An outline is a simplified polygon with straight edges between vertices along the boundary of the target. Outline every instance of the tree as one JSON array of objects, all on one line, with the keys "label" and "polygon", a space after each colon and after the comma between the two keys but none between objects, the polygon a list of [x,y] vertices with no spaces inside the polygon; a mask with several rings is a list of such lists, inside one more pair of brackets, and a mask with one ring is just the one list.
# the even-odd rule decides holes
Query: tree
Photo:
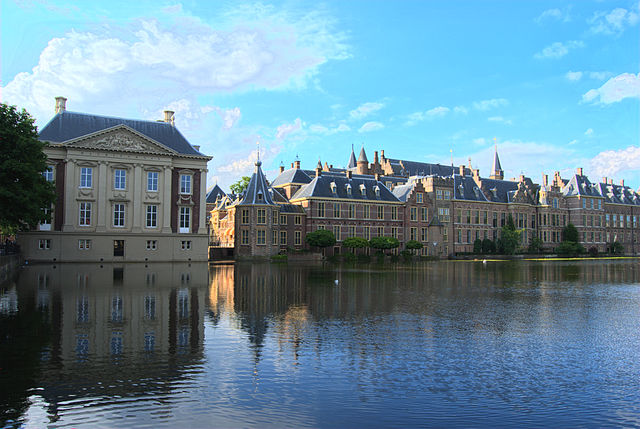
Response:
[{"label": "tree", "polygon": [[500,253],[507,254],[514,254],[519,245],[521,240],[520,231],[516,230],[515,224],[511,214],[509,214],[506,225],[502,228],[501,232],[501,236],[498,241],[498,249]]},{"label": "tree", "polygon": [[343,247],[349,248],[353,250],[357,248],[364,248],[369,246],[369,242],[365,239],[360,237],[349,237],[344,239],[342,243]]},{"label": "tree", "polygon": [[624,247],[620,242],[616,241],[614,241],[610,246],[610,250],[612,254],[616,255],[623,254],[624,252]]},{"label": "tree", "polygon": [[569,223],[565,228],[564,226],[562,233],[563,241],[568,241],[576,243],[580,242],[579,241],[579,234],[575,226],[571,223]]},{"label": "tree", "polygon": [[380,251],[392,249],[399,247],[399,242],[396,238],[392,237],[373,237],[369,242],[369,246]]},{"label": "tree", "polygon": [[482,240],[478,238],[474,241],[473,252],[473,253],[478,254],[482,253]]},{"label": "tree", "polygon": [[496,245],[494,241],[488,238],[485,238],[482,242],[482,251],[484,254],[495,253],[496,249]]},{"label": "tree", "polygon": [[42,221],[50,221],[49,209],[55,200],[55,189],[53,183],[46,180],[43,174],[47,169],[46,156],[42,151],[46,144],[38,140],[38,132],[33,119],[26,110],[18,111],[15,106],[9,106],[2,103],[0,107],[0,232],[11,234],[19,230],[26,230],[34,227]]},{"label": "tree", "polygon": [[537,254],[542,252],[542,244],[543,244],[542,240],[538,237],[533,237],[530,244],[528,248],[529,253]]},{"label": "tree", "polygon": [[336,242],[335,236],[331,231],[327,230],[317,230],[307,234],[305,237],[305,240],[307,244],[313,247],[317,247],[321,248],[333,246]]},{"label": "tree", "polygon": [[230,190],[235,194],[240,194],[246,190],[249,184],[251,178],[247,176],[244,176],[235,183],[231,185],[230,186]]},{"label": "tree", "polygon": [[405,248],[408,250],[418,250],[423,248],[423,244],[420,242],[416,240],[410,240],[405,244]]}]

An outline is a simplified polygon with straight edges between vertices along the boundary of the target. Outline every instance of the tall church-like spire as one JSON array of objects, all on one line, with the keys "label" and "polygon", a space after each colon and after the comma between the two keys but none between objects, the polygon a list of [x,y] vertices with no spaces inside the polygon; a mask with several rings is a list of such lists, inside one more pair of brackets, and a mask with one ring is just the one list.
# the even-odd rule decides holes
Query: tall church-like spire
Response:
[{"label": "tall church-like spire", "polygon": [[504,173],[501,167],[501,166],[497,150],[497,143],[495,137],[494,140],[494,152],[495,152],[492,170],[492,172],[489,179],[503,180],[504,176]]},{"label": "tall church-like spire", "polygon": [[357,164],[356,163],[356,156],[355,158],[354,147],[352,143],[352,149],[347,167],[349,169],[355,168]]}]

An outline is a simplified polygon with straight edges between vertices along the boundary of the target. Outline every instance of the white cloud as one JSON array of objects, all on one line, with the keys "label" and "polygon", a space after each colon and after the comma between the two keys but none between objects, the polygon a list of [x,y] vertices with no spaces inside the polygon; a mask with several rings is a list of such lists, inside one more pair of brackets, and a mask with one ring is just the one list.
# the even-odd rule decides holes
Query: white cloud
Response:
[{"label": "white cloud", "polygon": [[604,151],[600,153],[593,158],[590,163],[591,169],[598,177],[603,176],[611,177],[625,171],[636,170],[640,169],[640,147],[630,146],[625,149]]},{"label": "white cloud", "polygon": [[533,58],[540,59],[557,59],[562,57],[568,54],[570,50],[584,47],[584,43],[581,41],[576,41],[574,40],[563,43],[561,42],[556,42],[546,47],[540,52],[535,54]]},{"label": "white cloud", "polygon": [[593,135],[594,134],[594,130],[592,128],[588,128],[584,133],[584,135],[589,137]]},{"label": "white cloud", "polygon": [[37,65],[30,71],[18,74],[2,88],[3,101],[25,108],[42,123],[52,116],[54,97],[60,95],[68,97],[71,109],[88,112],[130,115],[131,104],[124,106],[122,100],[135,96],[145,101],[150,112],[161,107],[168,99],[191,98],[197,93],[213,93],[243,90],[303,87],[310,82],[320,65],[330,60],[343,59],[349,56],[343,33],[335,31],[331,18],[315,12],[302,16],[296,16],[264,7],[259,16],[237,16],[224,27],[213,27],[176,9],[169,18],[173,22],[161,23],[155,20],[143,20],[132,23],[127,27],[106,25],[96,32],[68,32],[62,37],[51,39],[42,52]]},{"label": "white cloud", "polygon": [[554,20],[566,22],[572,21],[568,10],[564,11],[557,8],[551,8],[553,9],[548,9],[542,12],[535,20],[536,23],[541,24],[548,20]]},{"label": "white cloud", "polygon": [[355,109],[350,111],[349,115],[351,119],[362,119],[385,107],[383,103],[375,102],[368,102],[361,105]]},{"label": "white cloud", "polygon": [[512,123],[512,121],[501,116],[495,116],[487,118],[489,119],[487,120],[491,122],[496,122],[503,123],[507,125],[511,125]]},{"label": "white cloud", "polygon": [[465,114],[469,113],[468,112],[468,110],[466,107],[462,106],[457,106],[453,108],[454,113]]},{"label": "white cloud", "polygon": [[613,74],[614,73],[603,71],[599,72],[589,72],[589,77],[592,79],[599,80],[603,80],[608,78],[612,76]]},{"label": "white cloud", "polygon": [[578,71],[576,72],[568,71],[565,76],[568,80],[573,81],[578,81],[582,78],[583,74],[583,72]]},{"label": "white cloud", "polygon": [[610,79],[598,89],[592,89],[583,95],[582,102],[591,102],[603,104],[609,104],[618,102],[625,98],[640,98],[640,72],[636,75],[632,73],[624,73]]},{"label": "white cloud", "polygon": [[239,121],[241,117],[241,113],[240,108],[236,107],[232,109],[223,109],[216,107],[215,110],[218,115],[222,118],[223,124],[222,128],[226,130],[230,129]]},{"label": "white cloud", "polygon": [[309,126],[309,131],[313,133],[325,135],[331,135],[342,132],[350,131],[351,129],[347,124],[342,123],[337,126],[331,128],[318,124],[313,124]]},{"label": "white cloud", "polygon": [[301,122],[300,118],[296,118],[293,124],[283,124],[277,127],[276,138],[281,141],[289,135],[301,130],[302,126],[302,122]]},{"label": "white cloud", "polygon": [[367,122],[363,125],[361,127],[358,131],[359,133],[370,132],[380,130],[384,128],[384,124],[383,124],[379,122],[375,122],[371,121],[372,122]]},{"label": "white cloud", "polygon": [[451,110],[447,107],[443,106],[439,106],[423,112],[422,111],[411,113],[413,114],[408,115],[408,119],[405,125],[412,126],[418,123],[428,119],[433,119],[437,117],[443,117]]},{"label": "white cloud", "polygon": [[508,100],[501,98],[493,98],[495,99],[481,100],[483,101],[473,102],[473,106],[476,110],[485,111],[495,108],[506,106],[509,104]]},{"label": "white cloud", "polygon": [[445,115],[451,110],[448,108],[443,106],[440,106],[433,108],[425,112],[426,117],[440,117]]},{"label": "white cloud", "polygon": [[487,142],[487,140],[485,138],[481,137],[482,138],[477,138],[473,139],[473,143],[477,145],[482,146],[486,144]]},{"label": "white cloud", "polygon": [[622,33],[626,27],[635,25],[638,21],[639,17],[637,12],[629,11],[623,8],[616,8],[609,12],[596,12],[592,18],[587,21],[591,25],[590,30],[592,33],[599,34],[618,35]]}]

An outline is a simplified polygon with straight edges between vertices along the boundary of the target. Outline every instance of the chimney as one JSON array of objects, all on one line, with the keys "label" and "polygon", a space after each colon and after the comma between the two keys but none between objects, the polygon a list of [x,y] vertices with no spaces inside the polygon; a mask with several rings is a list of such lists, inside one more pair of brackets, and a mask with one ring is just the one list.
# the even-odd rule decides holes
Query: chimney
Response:
[{"label": "chimney", "polygon": [[[322,168],[318,167],[316,167],[315,171],[315,175],[316,177],[320,177],[321,176]],[[300,168],[298,167],[300,166],[296,167],[296,168]]]},{"label": "chimney", "polygon": [[378,153],[378,151],[374,151],[374,163],[373,161],[374,165],[375,165],[379,164]]},{"label": "chimney", "polygon": [[613,179],[608,179],[608,183],[609,185],[613,185]]},{"label": "chimney", "polygon": [[582,176],[583,174],[583,169],[584,168],[580,167],[578,168],[577,169],[577,175]]},{"label": "chimney", "polygon": [[294,163],[296,169],[300,169],[300,160],[296,160]]},{"label": "chimney", "polygon": [[284,165],[280,165],[279,168],[279,172],[282,173],[283,173],[285,169]]},{"label": "chimney", "polygon": [[164,112],[164,122],[169,123],[173,126],[174,124],[174,111],[166,110]]},{"label": "chimney", "polygon": [[57,114],[66,111],[66,104],[67,98],[60,96],[59,97],[55,97],[56,102],[55,109],[55,113]]},{"label": "chimney", "polygon": [[478,179],[479,177],[479,169],[475,169],[474,168],[473,173],[474,178]]},{"label": "chimney", "polygon": [[622,185],[624,187],[625,186],[624,183],[624,179],[623,179],[619,182],[621,187]]},{"label": "chimney", "polygon": [[602,179],[602,183],[607,184],[607,177],[603,177]]},{"label": "chimney", "polygon": [[291,169],[295,168],[294,167],[294,163],[291,163]]},{"label": "chimney", "polygon": [[543,175],[543,186],[547,187],[548,185],[548,175]]},{"label": "chimney", "polygon": [[464,176],[465,174],[465,169],[464,165],[460,165],[459,168],[459,172],[460,176]]},{"label": "chimney", "polygon": [[375,173],[374,177],[376,181],[379,181],[380,179],[380,175],[379,173]]},{"label": "chimney", "polygon": [[381,150],[381,160],[384,160],[385,159],[385,155],[384,150]]},{"label": "chimney", "polygon": [[524,182],[525,178],[525,177],[522,173],[519,177],[519,181],[522,182]]},{"label": "chimney", "polygon": [[200,145],[193,145],[193,148],[197,151],[199,152],[200,150]]},{"label": "chimney", "polygon": [[350,170],[346,170],[346,177],[350,179],[352,178],[352,171]]}]

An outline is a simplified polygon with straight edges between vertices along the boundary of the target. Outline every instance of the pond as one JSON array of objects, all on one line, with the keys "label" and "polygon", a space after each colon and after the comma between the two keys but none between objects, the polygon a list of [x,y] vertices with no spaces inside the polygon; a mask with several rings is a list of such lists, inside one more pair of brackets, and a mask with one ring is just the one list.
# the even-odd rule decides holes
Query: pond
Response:
[{"label": "pond", "polygon": [[640,426],[640,265],[637,260],[593,261],[495,262],[449,261],[383,265],[205,264],[75,264],[37,265],[21,268],[16,278],[0,287],[0,427],[92,427],[387,427]]}]

